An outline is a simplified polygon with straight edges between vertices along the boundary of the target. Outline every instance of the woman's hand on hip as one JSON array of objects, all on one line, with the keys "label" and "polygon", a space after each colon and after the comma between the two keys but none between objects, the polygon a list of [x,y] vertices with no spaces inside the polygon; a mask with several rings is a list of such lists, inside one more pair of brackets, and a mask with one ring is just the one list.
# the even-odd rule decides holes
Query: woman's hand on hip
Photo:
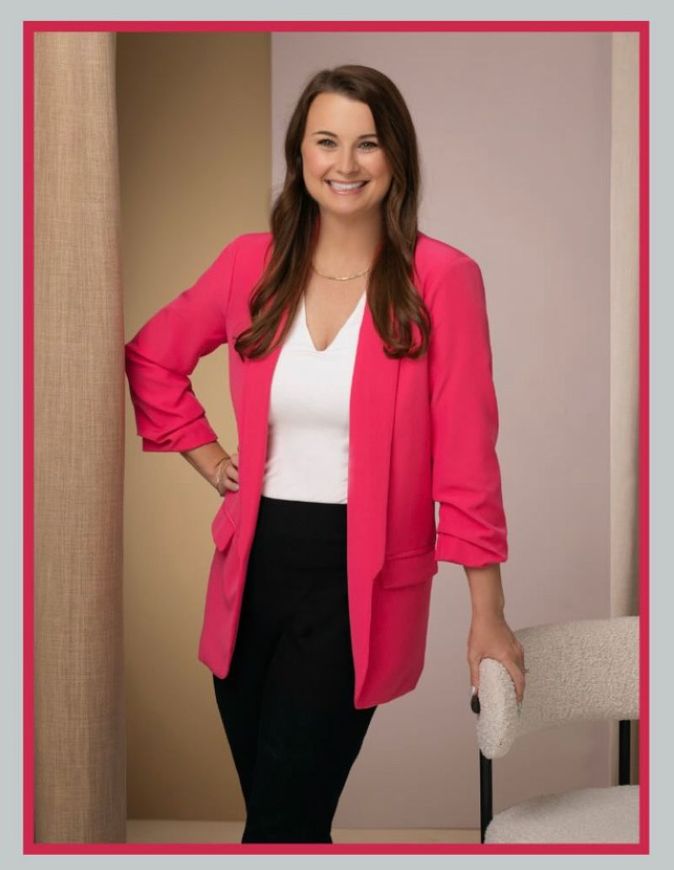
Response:
[{"label": "woman's hand on hip", "polygon": [[239,475],[238,466],[239,458],[237,445],[237,450],[234,454],[225,457],[220,461],[216,467],[214,484],[220,495],[224,496],[226,491],[237,491],[239,488]]}]

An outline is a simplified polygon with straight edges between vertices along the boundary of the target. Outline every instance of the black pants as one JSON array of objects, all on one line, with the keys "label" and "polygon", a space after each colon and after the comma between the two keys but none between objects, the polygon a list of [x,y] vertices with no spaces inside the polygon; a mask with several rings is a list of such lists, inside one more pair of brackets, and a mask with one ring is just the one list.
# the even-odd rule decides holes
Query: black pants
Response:
[{"label": "black pants", "polygon": [[248,568],[236,643],[230,669],[224,680],[213,675],[217,704],[242,787],[247,816],[242,842],[332,842],[330,831],[338,800],[377,706],[358,710],[353,706],[354,670],[350,639],[346,563],[346,504],[295,501],[262,497]]}]

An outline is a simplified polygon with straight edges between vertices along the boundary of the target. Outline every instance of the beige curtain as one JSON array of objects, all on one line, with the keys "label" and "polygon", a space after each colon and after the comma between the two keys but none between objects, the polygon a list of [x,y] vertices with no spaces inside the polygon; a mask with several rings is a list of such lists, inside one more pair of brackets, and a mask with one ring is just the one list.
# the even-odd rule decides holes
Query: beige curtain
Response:
[{"label": "beige curtain", "polygon": [[119,252],[119,209],[115,86],[115,33],[40,33],[35,35],[35,332],[35,579],[35,842],[118,842],[126,840],[126,780],[122,626],[122,508],[124,404],[123,333]]},{"label": "beige curtain", "polygon": [[[612,37],[611,223],[610,246],[611,279],[610,286],[611,383],[610,458],[611,507],[611,614],[615,616],[639,614],[638,585],[638,412],[639,315],[638,248],[638,34],[616,32]],[[638,725],[632,729],[632,782],[638,782]],[[611,748],[611,758],[617,758],[617,730]],[[617,763],[613,778],[617,784]]]}]

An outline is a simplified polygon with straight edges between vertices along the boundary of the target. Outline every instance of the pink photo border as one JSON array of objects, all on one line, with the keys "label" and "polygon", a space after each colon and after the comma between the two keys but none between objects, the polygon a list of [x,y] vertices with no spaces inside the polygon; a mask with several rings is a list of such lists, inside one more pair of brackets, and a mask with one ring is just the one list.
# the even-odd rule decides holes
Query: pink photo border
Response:
[{"label": "pink photo border", "polygon": [[[649,24],[648,20],[630,21],[581,20],[571,21],[406,21],[32,21],[23,20],[24,149],[24,342],[23,487],[24,497],[23,584],[24,604],[23,765],[24,783],[23,854],[309,854],[649,854],[649,456]],[[274,32],[304,31],[413,32],[631,32],[639,33],[639,493],[638,498],[639,522],[640,717],[639,771],[640,775],[640,841],[635,844],[421,844],[413,843],[377,844],[302,844],[96,843],[35,843],[34,838],[34,592],[33,587],[34,565],[34,340],[34,33],[75,31],[159,32],[265,31]]]}]

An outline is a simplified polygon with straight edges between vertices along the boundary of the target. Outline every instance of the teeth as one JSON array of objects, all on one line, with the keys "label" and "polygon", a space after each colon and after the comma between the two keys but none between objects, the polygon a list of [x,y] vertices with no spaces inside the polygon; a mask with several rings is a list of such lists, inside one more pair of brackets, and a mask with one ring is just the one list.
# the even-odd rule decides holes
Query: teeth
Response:
[{"label": "teeth", "polygon": [[366,182],[359,182],[348,184],[331,181],[327,182],[336,189],[339,190],[348,190],[363,186]]}]

